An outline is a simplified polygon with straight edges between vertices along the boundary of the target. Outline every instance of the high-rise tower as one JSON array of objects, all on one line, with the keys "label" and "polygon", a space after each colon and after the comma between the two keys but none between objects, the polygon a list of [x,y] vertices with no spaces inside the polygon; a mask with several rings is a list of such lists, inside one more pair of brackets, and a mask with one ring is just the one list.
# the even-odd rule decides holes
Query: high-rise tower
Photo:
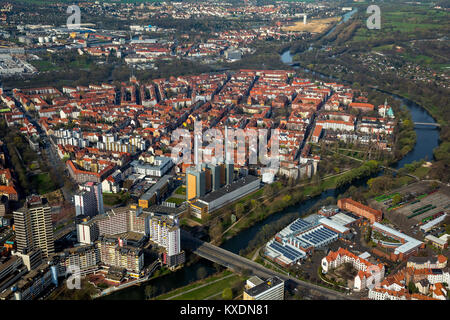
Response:
[{"label": "high-rise tower", "polygon": [[41,249],[43,256],[47,257],[54,252],[54,238],[51,217],[51,208],[47,203],[46,199],[36,195],[28,197],[24,207],[18,210],[13,212],[14,216],[14,226],[16,235],[17,247],[18,251],[27,251],[29,252],[36,249]]}]

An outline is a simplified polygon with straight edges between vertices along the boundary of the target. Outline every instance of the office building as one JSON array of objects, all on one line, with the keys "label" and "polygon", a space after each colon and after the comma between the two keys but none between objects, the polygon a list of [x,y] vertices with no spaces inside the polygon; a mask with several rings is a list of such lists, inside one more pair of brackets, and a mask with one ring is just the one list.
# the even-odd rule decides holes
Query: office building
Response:
[{"label": "office building", "polygon": [[217,191],[218,190],[225,185],[233,184],[234,178],[234,164],[220,164],[216,165],[212,164],[202,164],[201,166],[191,167],[186,170],[186,186],[187,188],[186,193],[188,201],[202,197],[211,192]]},{"label": "office building", "polygon": [[394,252],[390,254],[391,260],[407,260],[411,256],[417,253],[420,248],[424,248],[425,244],[418,240],[380,223],[374,222],[372,226],[372,230],[381,234],[386,237],[393,238],[397,242],[386,242],[372,238],[372,241],[376,242],[379,246],[391,248]]},{"label": "office building", "polygon": [[186,195],[188,201],[205,195],[206,191],[206,174],[204,170],[195,168],[196,167],[191,167],[186,170]]},{"label": "office building", "polygon": [[172,184],[173,180],[173,175],[164,175],[141,196],[139,200],[139,206],[143,208],[147,208],[153,204],[158,204],[171,189]]},{"label": "office building", "polygon": [[[275,276],[275,277],[269,279],[263,282],[256,281],[247,282],[247,287],[244,291],[243,296],[243,300],[284,300],[284,281],[279,278]],[[260,284],[253,285],[257,283]]]},{"label": "office building", "polygon": [[191,213],[195,216],[201,219],[202,215],[209,214],[214,211],[219,209],[228,204],[233,202],[246,195],[259,189],[261,180],[255,176],[249,175],[245,177],[226,185],[218,190],[209,193],[204,196],[199,197],[196,201],[192,201],[190,204]]},{"label": "office building", "polygon": [[134,173],[145,175],[145,176],[160,177],[164,176],[173,166],[173,162],[171,158],[158,156],[154,158],[152,163],[148,163],[143,161],[137,160],[132,161],[130,165],[133,169]]},{"label": "office building", "polygon": [[25,205],[20,209],[14,212],[14,225],[16,236],[17,248],[19,252],[31,251],[35,249],[41,249],[43,257],[47,257],[54,252],[54,240],[51,216],[51,208],[48,204],[45,198],[40,198],[42,197],[34,195],[27,198]]},{"label": "office building", "polygon": [[222,186],[221,179],[221,166],[219,165],[208,164],[207,166],[210,170],[211,176],[211,187],[212,191],[214,191],[218,190]]},{"label": "office building", "polygon": [[225,163],[226,175],[226,183],[227,185],[231,184],[234,180],[234,164],[230,163],[226,164]]}]

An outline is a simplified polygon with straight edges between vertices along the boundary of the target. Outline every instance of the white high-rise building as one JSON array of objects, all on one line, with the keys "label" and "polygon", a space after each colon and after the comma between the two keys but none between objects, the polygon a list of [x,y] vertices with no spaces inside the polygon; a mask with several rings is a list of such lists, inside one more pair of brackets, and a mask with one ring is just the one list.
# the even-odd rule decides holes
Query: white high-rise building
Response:
[{"label": "white high-rise building", "polygon": [[92,244],[98,239],[99,233],[99,229],[97,224],[93,220],[89,220],[89,222],[86,217],[82,222],[76,225],[77,235],[78,242],[84,244]]},{"label": "white high-rise building", "polygon": [[150,238],[152,241],[165,248],[168,256],[178,255],[181,251],[180,236],[180,229],[178,223],[178,219],[172,219],[167,217],[161,216],[154,216],[150,221]]},{"label": "white high-rise building", "polygon": [[18,252],[30,252],[34,250],[40,249],[44,257],[47,257],[53,253],[54,253],[54,239],[51,215],[51,208],[48,204],[45,198],[35,195],[34,195],[27,198],[26,204],[20,209],[14,212],[14,222],[17,246]]},{"label": "white high-rise building", "polygon": [[101,184],[91,182],[87,182],[86,184],[80,187],[80,192],[74,196],[74,201],[76,213],[77,216],[80,215],[92,216],[104,213],[102,190]]}]

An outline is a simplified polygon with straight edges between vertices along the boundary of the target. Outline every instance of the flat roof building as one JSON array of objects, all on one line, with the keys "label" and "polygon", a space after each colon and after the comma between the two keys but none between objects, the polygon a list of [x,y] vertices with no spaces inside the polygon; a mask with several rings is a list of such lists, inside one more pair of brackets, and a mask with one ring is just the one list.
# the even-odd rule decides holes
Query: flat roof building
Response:
[{"label": "flat roof building", "polygon": [[275,276],[275,277],[269,279],[250,288],[244,290],[243,296],[243,300],[284,300],[284,281],[279,278]]},{"label": "flat roof building", "polygon": [[230,184],[223,187],[216,191],[211,192],[205,196],[201,197],[196,201],[191,204],[191,208],[194,214],[195,215],[201,218],[201,214],[204,213],[208,214],[250,193],[259,189],[261,180],[255,176],[249,175],[245,177],[233,182]]},{"label": "flat roof building", "polygon": [[44,257],[47,257],[54,252],[54,239],[52,222],[51,217],[51,208],[48,204],[45,198],[35,195],[34,195],[27,198],[25,205],[17,211],[14,211],[14,222],[16,237],[18,251],[31,251],[35,249],[40,249]]},{"label": "flat roof building", "polygon": [[422,242],[387,226],[377,222],[373,222],[372,229],[381,233],[386,236],[389,236],[401,241],[395,249],[394,254],[399,256],[401,260],[409,257],[413,253],[417,251],[424,243]]}]

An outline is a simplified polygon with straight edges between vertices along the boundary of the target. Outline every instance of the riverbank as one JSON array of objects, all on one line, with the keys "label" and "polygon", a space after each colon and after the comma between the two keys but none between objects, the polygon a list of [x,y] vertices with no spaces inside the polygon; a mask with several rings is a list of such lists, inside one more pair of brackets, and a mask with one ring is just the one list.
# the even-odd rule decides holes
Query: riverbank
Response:
[{"label": "riverbank", "polygon": [[[342,188],[341,190],[331,189],[334,185],[336,177],[329,176],[319,183],[323,186],[324,191],[308,181],[309,186],[303,186],[306,195],[310,192],[308,197],[302,199],[294,205],[290,206],[286,206],[282,209],[260,218],[245,223],[243,229],[238,223],[239,231],[231,233],[221,242],[221,247],[234,253],[238,253],[253,243],[252,240],[256,238],[264,239],[260,236],[266,234],[268,238],[273,235],[295,219],[308,213],[309,209],[315,211],[315,207],[327,203],[328,198],[334,201],[338,197],[345,194],[350,188]],[[207,277],[208,275],[201,276],[197,275],[198,270],[205,268],[210,275],[218,272],[212,267],[212,263],[204,259],[198,259],[198,262],[184,268],[183,269],[150,282],[149,284],[160,289],[161,293],[169,292],[172,289],[181,287],[199,279]],[[439,145],[437,130],[428,128],[424,129],[415,127],[414,130],[417,135],[417,142],[414,146],[414,149],[409,153],[397,164],[397,168],[401,168],[408,164],[426,157],[432,160],[434,147]],[[144,286],[125,289],[110,296],[107,299],[145,299]],[[413,121],[428,122],[433,122],[428,112],[419,105],[407,102],[405,105],[411,113]],[[375,177],[367,177],[357,182],[356,185],[366,187],[367,181]],[[402,176],[400,181],[409,182],[412,178]],[[261,191],[255,198],[262,196]],[[260,248],[261,244],[255,247]]]},{"label": "riverbank", "polygon": [[285,187],[278,191],[269,199],[264,200],[257,208],[250,209],[248,213],[240,219],[222,234],[222,240],[219,244],[234,237],[239,233],[265,219],[271,215],[282,211],[289,207],[297,205],[306,200],[316,197],[325,191],[336,189],[337,184],[341,176],[347,175],[353,171],[358,169],[360,167],[349,169],[337,174],[324,177],[319,183],[313,181],[290,187]]},{"label": "riverbank", "polygon": [[156,300],[204,300],[212,296],[221,295],[224,289],[233,287],[229,284],[239,281],[243,281],[242,277],[228,270],[224,271],[204,279],[195,282],[191,284],[174,290],[162,295],[155,297]]}]

